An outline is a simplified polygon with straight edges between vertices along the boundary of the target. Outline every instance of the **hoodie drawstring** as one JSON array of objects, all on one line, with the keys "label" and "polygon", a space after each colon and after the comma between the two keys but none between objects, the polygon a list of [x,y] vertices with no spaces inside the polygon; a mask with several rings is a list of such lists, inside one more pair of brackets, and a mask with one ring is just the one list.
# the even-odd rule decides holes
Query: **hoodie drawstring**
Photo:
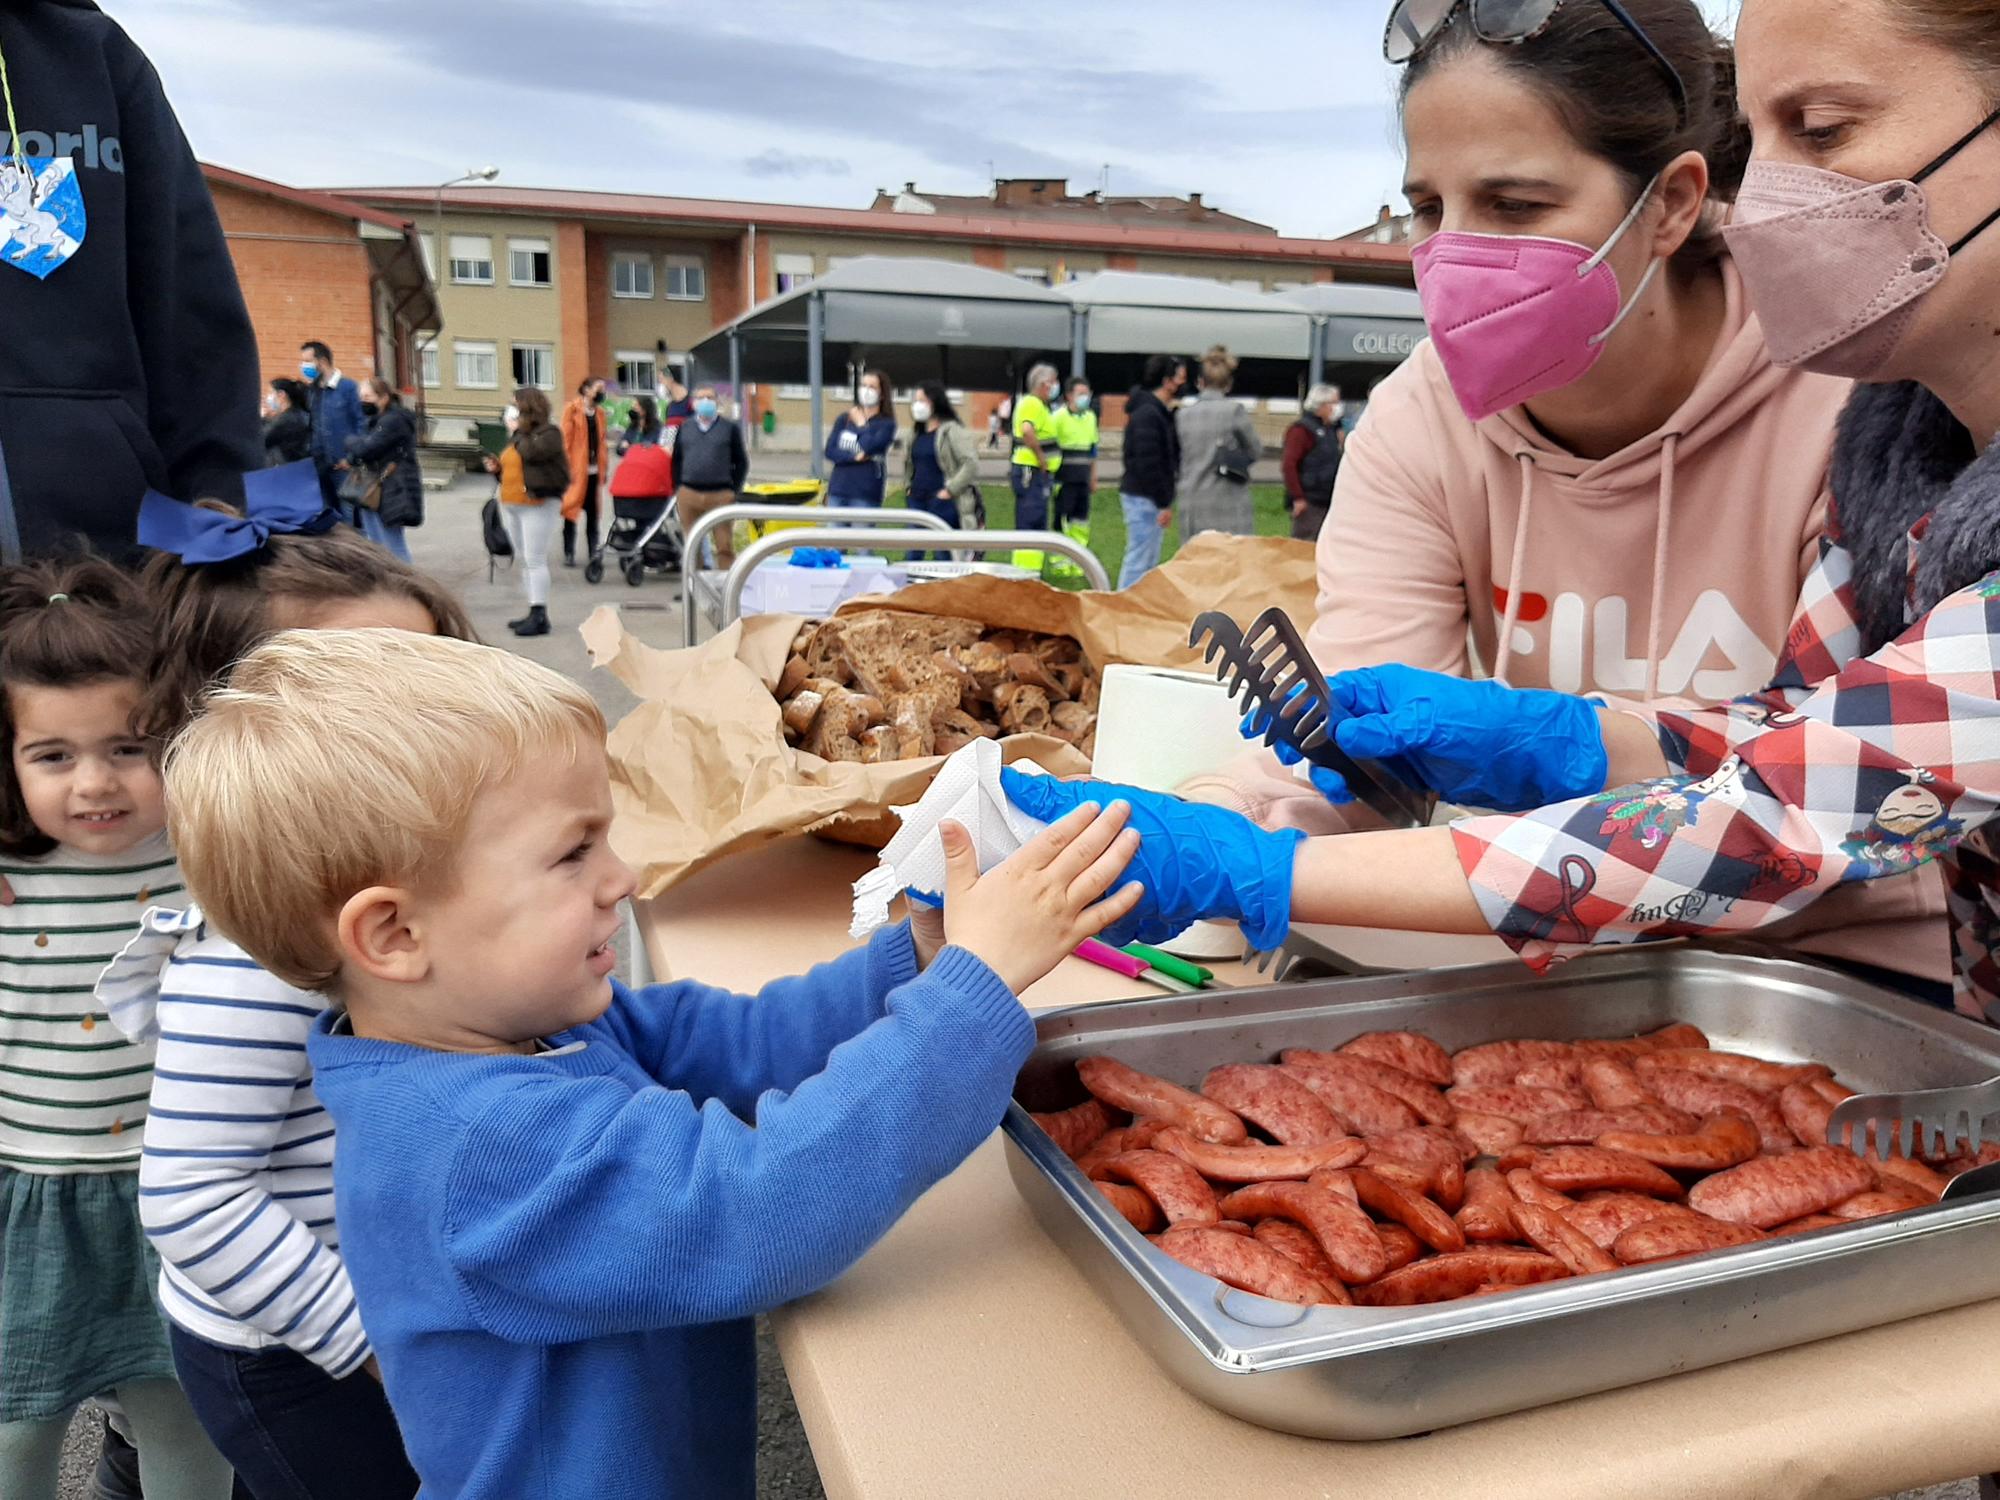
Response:
[{"label": "hoodie drawstring", "polygon": [[1668,434],[1662,440],[1662,460],[1652,575],[1647,642],[1647,665],[1644,696],[1648,702],[1658,697],[1658,680],[1661,654],[1660,641],[1667,564],[1670,542],[1678,434]]},{"label": "hoodie drawstring", "polygon": [[1534,496],[1535,467],[1531,455],[1524,451],[1517,455],[1522,471],[1522,500],[1505,592],[1505,602],[1497,646],[1494,679],[1505,684],[1512,653],[1511,638],[1521,607],[1521,580],[1524,563],[1526,542],[1530,529]]}]

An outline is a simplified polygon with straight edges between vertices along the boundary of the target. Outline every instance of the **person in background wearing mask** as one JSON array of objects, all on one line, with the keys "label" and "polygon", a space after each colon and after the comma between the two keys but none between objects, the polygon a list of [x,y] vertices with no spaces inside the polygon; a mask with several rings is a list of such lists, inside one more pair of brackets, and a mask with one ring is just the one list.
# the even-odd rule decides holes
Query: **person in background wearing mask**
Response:
[{"label": "person in background wearing mask", "polygon": [[561,417],[562,434],[571,480],[563,501],[562,547],[565,566],[576,566],[577,519],[584,518],[586,554],[594,554],[599,546],[601,503],[608,429],[604,408],[606,395],[604,379],[589,375],[578,385],[576,396],[566,404]]},{"label": "person in background wearing mask", "polygon": [[621,436],[616,449],[617,455],[622,456],[635,446],[660,444],[664,431],[655,397],[648,395],[634,396],[627,427]]},{"label": "person in background wearing mask", "polygon": [[885,492],[885,457],[896,441],[898,427],[893,408],[893,387],[885,371],[870,368],[859,379],[857,404],[838,417],[823,449],[826,459],[833,465],[826,496],[828,506],[881,507]]},{"label": "person in background wearing mask", "polygon": [[263,439],[267,467],[302,460],[310,455],[312,426],[307,388],[298,381],[284,376],[270,381],[271,388],[265,399]]},{"label": "person in background wearing mask", "polygon": [[1302,416],[1289,427],[1284,438],[1281,463],[1293,538],[1316,541],[1328,513],[1346,439],[1341,427],[1342,404],[1338,387],[1319,383],[1307,393]]},{"label": "person in background wearing mask", "polygon": [[327,506],[343,515],[350,523],[358,526],[352,507],[338,501],[339,476],[346,467],[347,441],[361,433],[365,425],[358,385],[335,366],[331,349],[323,342],[315,340],[302,344],[300,370],[308,392],[313,429],[310,452],[318,475],[321,492]]},{"label": "person in background wearing mask", "polygon": [[[942,383],[926,380],[912,399],[913,434],[906,460],[906,502],[910,508],[925,511],[963,530],[977,530],[984,524],[977,482],[978,454],[975,439],[958,416]],[[943,561],[951,555],[940,550],[931,555]]]},{"label": "person in background wearing mask", "polygon": [[1126,528],[1126,544],[1118,580],[1119,589],[1127,588],[1159,564],[1164,530],[1171,523],[1180,463],[1179,439],[1173,408],[1186,384],[1186,364],[1174,356],[1159,353],[1148,359],[1140,383],[1127,396],[1119,500]]},{"label": "person in background wearing mask", "polygon": [[[733,502],[747,477],[749,459],[741,428],[735,420],[721,415],[714,386],[705,383],[694,388],[691,419],[681,425],[674,452],[678,518],[684,536],[707,514]],[[718,568],[727,570],[734,561],[733,540],[727,527],[712,531]],[[687,565],[699,566],[698,558]]]},{"label": "person in background wearing mask", "polygon": [[[1050,433],[1059,452],[1053,506],[1055,526],[1072,539],[1088,547],[1090,539],[1090,508],[1096,485],[1096,464],[1099,442],[1098,421],[1089,380],[1080,375],[1070,377],[1064,386],[1062,403],[1050,416]],[[1081,576],[1081,570],[1066,559],[1058,559],[1053,568],[1060,574]]]},{"label": "person in background wearing mask", "polygon": [[361,531],[405,563],[412,561],[403,530],[423,523],[423,485],[417,450],[416,420],[389,383],[378,376],[365,381],[362,391],[362,409],[369,422],[368,430],[348,440],[348,463],[381,471],[378,507],[356,506]]},{"label": "person in background wearing mask", "polygon": [[[1052,404],[1058,402],[1061,382],[1054,366],[1043,362],[1029,369],[1026,389],[1014,406],[1012,429],[1015,442],[1010,465],[1010,480],[1015,500],[1015,528],[1021,530],[1048,530],[1053,475],[1062,461],[1052,428]],[[1014,563],[1039,573],[1046,557],[1041,551],[1022,549],[1014,552]]]}]

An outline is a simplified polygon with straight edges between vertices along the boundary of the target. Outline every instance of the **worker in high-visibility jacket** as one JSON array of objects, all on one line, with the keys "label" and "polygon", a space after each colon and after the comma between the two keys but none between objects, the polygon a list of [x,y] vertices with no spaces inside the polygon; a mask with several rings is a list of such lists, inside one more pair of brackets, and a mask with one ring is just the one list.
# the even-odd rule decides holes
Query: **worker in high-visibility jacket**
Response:
[{"label": "worker in high-visibility jacket", "polygon": [[[1098,423],[1089,382],[1081,375],[1072,375],[1064,386],[1062,405],[1051,414],[1051,428],[1059,450],[1052,518],[1054,528],[1087,547],[1090,540],[1090,508],[1095,486],[1099,440]],[[1051,571],[1066,575],[1081,576],[1081,569],[1066,558],[1056,558]]]},{"label": "worker in high-visibility jacket", "polygon": [[[1051,406],[1059,397],[1060,381],[1055,366],[1041,362],[1029,370],[1026,391],[1014,404],[1013,430],[1015,441],[1010,467],[1010,479],[1015,500],[1015,528],[1019,530],[1047,530],[1050,526],[1050,505],[1054,475],[1062,460],[1053,429]],[[1015,564],[1040,574],[1046,558],[1041,549],[1017,549],[1013,555]]]}]

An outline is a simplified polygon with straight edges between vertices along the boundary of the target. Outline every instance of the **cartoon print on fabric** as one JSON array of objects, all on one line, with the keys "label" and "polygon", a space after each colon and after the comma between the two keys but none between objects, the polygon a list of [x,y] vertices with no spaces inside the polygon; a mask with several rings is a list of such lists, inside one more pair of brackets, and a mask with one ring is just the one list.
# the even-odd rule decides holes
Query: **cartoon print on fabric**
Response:
[{"label": "cartoon print on fabric", "polygon": [[1606,835],[1622,833],[1635,838],[1642,847],[1651,850],[1682,827],[1697,823],[1701,805],[1713,797],[1730,806],[1742,806],[1744,799],[1739,760],[1732,755],[1707,778],[1691,783],[1682,778],[1664,778],[1597,794],[1588,800],[1607,809],[1599,832]]},{"label": "cartoon print on fabric", "polygon": [[0,264],[11,266],[43,279],[68,262],[80,247],[86,232],[85,205],[72,156],[0,159]]},{"label": "cartoon print on fabric", "polygon": [[1944,803],[1928,784],[1936,778],[1928,770],[1904,771],[1910,781],[1886,794],[1867,826],[1841,840],[1841,849],[1853,863],[1841,878],[1854,881],[1911,869],[1953,847],[1964,830],[1963,821],[1946,815]]}]

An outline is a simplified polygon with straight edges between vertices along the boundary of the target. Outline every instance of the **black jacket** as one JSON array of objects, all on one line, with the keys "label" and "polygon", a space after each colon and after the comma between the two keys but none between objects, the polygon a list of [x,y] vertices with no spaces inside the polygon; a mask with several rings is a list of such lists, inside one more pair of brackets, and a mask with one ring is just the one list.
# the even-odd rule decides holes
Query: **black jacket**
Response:
[{"label": "black jacket", "polygon": [[1180,444],[1173,413],[1153,391],[1136,386],[1127,397],[1127,419],[1123,442],[1123,476],[1120,483],[1120,492],[1146,498],[1163,507],[1173,504],[1180,463]]},{"label": "black jacket", "polygon": [[510,440],[522,459],[524,486],[532,498],[539,499],[563,498],[571,480],[560,428],[552,422],[532,429],[517,431]]},{"label": "black jacket", "polygon": [[312,422],[309,412],[299,408],[289,408],[265,421],[263,436],[267,464],[276,465],[305,459],[309,456],[312,436]]},{"label": "black jacket", "polygon": [[117,25],[86,0],[8,0],[0,6],[0,30],[23,141],[31,155],[68,155],[75,163],[87,222],[77,253],[43,280],[0,264],[0,460],[27,552],[49,552],[80,534],[114,555],[132,548],[139,500],[149,485],[175,497],[242,499],[240,474],[262,463],[257,406],[261,386],[254,335],[207,185],[150,63]]},{"label": "black jacket", "polygon": [[350,462],[378,468],[393,464],[395,468],[383,478],[378,515],[384,526],[419,527],[423,520],[423,487],[417,452],[417,431],[414,417],[399,401],[378,414],[363,433],[347,440]]}]

